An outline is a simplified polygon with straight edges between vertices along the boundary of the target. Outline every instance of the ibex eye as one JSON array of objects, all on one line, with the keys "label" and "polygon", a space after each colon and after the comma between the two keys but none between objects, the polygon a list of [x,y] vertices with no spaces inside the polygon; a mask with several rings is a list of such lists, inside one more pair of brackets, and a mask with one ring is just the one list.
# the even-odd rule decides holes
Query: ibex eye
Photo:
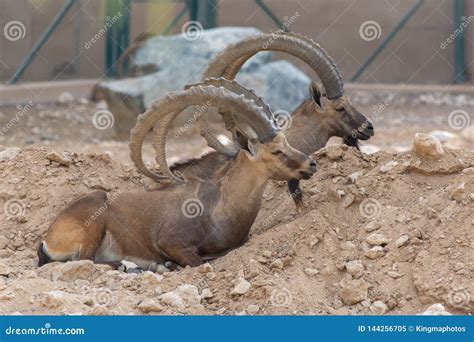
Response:
[{"label": "ibex eye", "polygon": [[277,151],[273,151],[272,154],[275,155],[280,155],[284,153],[280,150],[275,150]]},{"label": "ibex eye", "polygon": [[343,107],[340,107],[336,108],[336,111],[339,112],[344,112],[345,110],[345,108]]}]

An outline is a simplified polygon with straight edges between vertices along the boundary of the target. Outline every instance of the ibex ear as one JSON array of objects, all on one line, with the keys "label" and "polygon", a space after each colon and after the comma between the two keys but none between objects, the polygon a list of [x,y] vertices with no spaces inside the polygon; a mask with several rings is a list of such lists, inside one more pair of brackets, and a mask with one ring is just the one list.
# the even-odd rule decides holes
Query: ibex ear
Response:
[{"label": "ibex ear", "polygon": [[317,105],[321,108],[321,92],[317,84],[313,82],[311,82],[309,88],[310,95],[311,97]]}]

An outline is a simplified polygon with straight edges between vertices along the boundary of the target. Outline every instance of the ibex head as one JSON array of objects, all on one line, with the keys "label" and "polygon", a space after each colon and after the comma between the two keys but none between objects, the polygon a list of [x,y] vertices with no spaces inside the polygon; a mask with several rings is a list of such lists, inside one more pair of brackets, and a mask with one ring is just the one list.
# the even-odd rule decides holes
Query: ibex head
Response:
[{"label": "ibex head", "polygon": [[292,179],[309,179],[317,170],[315,161],[307,155],[295,149],[289,145],[284,135],[280,132],[269,142],[264,144],[258,141],[255,135],[247,141],[247,153],[250,159],[261,164],[267,174],[269,174],[271,179],[282,181],[288,181]]},{"label": "ibex head", "polygon": [[314,115],[317,116],[318,122],[322,121],[334,135],[348,139],[353,139],[368,140],[374,133],[373,125],[351,102],[347,96],[343,95],[334,99],[329,99],[325,93],[321,91],[313,81],[310,85],[310,94],[314,111]]}]

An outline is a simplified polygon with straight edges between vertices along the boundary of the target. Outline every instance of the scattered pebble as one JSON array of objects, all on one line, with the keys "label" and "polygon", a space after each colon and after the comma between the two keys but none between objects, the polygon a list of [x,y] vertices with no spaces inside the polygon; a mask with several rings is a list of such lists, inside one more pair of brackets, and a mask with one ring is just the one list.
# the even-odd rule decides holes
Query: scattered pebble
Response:
[{"label": "scattered pebble", "polygon": [[363,275],[364,271],[364,266],[360,260],[354,260],[352,261],[348,261],[345,265],[347,272],[353,276],[355,278],[359,278]]},{"label": "scattered pebble", "polygon": [[163,307],[152,299],[145,299],[139,303],[137,307],[141,312],[146,313],[157,312],[161,312],[163,309]]},{"label": "scattered pebble", "polygon": [[366,241],[371,245],[379,246],[388,244],[389,240],[387,236],[383,234],[377,233],[375,233],[368,236],[367,235]]},{"label": "scattered pebble", "polygon": [[439,140],[429,135],[422,133],[416,133],[414,138],[413,145],[413,149],[416,154],[421,157],[431,159],[438,160],[442,158],[445,153],[443,148]]},{"label": "scattered pebble", "polygon": [[378,315],[382,315],[388,312],[388,307],[384,302],[377,300],[370,305],[370,311],[375,314]]},{"label": "scattered pebble", "polygon": [[360,279],[355,279],[347,280],[348,279],[341,281],[340,285],[341,287],[339,294],[339,296],[344,304],[348,305],[352,305],[367,299],[369,286],[364,280]]},{"label": "scattered pebble", "polygon": [[236,283],[236,284],[230,293],[232,295],[241,295],[245,294],[250,290],[251,286],[251,285],[248,281],[243,278],[239,278]]},{"label": "scattered pebble", "polygon": [[409,236],[407,234],[403,234],[395,241],[395,245],[398,249],[399,248],[405,245],[409,240]]},{"label": "scattered pebble", "polygon": [[304,271],[305,274],[311,277],[316,275],[320,272],[316,269],[312,268],[305,268]]},{"label": "scattered pebble", "polygon": [[374,246],[367,251],[365,252],[365,256],[370,259],[376,259],[384,256],[386,254],[381,246]]}]

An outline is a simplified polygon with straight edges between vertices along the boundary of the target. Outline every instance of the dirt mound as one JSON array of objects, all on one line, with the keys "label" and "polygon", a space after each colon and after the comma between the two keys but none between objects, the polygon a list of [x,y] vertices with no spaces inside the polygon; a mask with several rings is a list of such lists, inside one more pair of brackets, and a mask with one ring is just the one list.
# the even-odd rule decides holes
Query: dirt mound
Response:
[{"label": "dirt mound", "polygon": [[131,167],[115,162],[105,155],[85,155],[34,148],[20,149],[12,148],[0,151],[0,172],[2,180],[0,204],[3,208],[0,232],[0,312],[31,314],[135,314],[147,313],[178,314],[411,314],[425,310],[431,303],[442,303],[453,313],[474,313],[474,232],[474,153],[445,148],[445,155],[437,161],[430,161],[413,154],[380,152],[368,156],[345,146],[330,146],[314,154],[320,169],[313,179],[302,183],[305,206],[297,213],[284,183],[271,183],[265,194],[264,204],[246,245],[207,265],[173,272],[128,274],[86,261],[49,264],[37,269],[35,246],[55,215],[73,198],[96,189],[103,189],[112,193],[154,186]]}]

